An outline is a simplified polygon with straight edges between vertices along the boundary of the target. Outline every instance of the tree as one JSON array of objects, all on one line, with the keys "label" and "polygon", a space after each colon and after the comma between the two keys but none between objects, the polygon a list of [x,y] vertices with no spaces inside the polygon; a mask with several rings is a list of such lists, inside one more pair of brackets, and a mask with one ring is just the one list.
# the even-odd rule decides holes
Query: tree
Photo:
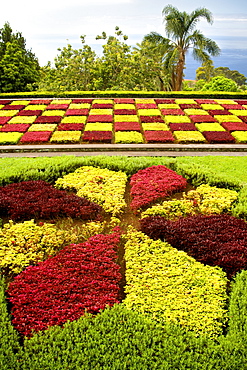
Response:
[{"label": "tree", "polygon": [[214,76],[223,76],[227,78],[231,79],[236,82],[239,86],[245,85],[247,81],[247,79],[244,75],[239,72],[235,70],[231,70],[227,67],[218,67],[214,69]]},{"label": "tree", "polygon": [[235,92],[239,91],[237,84],[231,79],[229,79],[223,76],[216,76],[212,78],[211,78],[210,82],[204,84],[201,90],[202,91],[224,91]]},{"label": "tree", "polygon": [[213,18],[211,12],[205,8],[198,8],[191,13],[181,12],[175,7],[171,5],[167,5],[162,12],[164,18],[165,30],[167,35],[167,39],[154,31],[144,37],[151,42],[159,44],[164,53],[164,65],[171,74],[171,83],[172,89],[177,91],[181,90],[183,78],[183,74],[185,66],[186,54],[191,47],[192,49],[192,54],[195,59],[202,62],[206,62],[210,60],[210,56],[216,56],[220,54],[220,50],[217,44],[212,40],[204,36],[200,31],[195,28],[199,20],[204,17],[208,23],[213,24]]},{"label": "tree", "polygon": [[0,91],[4,92],[8,92],[29,91],[35,89],[40,76],[40,67],[37,59],[31,50],[26,50],[26,42],[21,33],[13,33],[9,23],[5,23],[4,27],[0,31]]}]

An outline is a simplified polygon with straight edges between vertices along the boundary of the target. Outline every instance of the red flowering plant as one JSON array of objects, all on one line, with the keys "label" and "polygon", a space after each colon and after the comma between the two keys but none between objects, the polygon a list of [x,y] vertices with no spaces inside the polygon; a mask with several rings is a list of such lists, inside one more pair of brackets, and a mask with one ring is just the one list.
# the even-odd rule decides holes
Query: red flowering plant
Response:
[{"label": "red flowering plant", "polygon": [[206,139],[209,143],[235,143],[235,139],[229,132],[225,131],[204,131],[203,134]]},{"label": "red flowering plant", "polygon": [[94,114],[96,115],[89,115],[88,118],[87,122],[94,122],[94,123],[98,122],[102,122],[111,123],[113,120],[113,116],[111,115],[98,115]]},{"label": "red flowering plant", "polygon": [[49,110],[67,110],[67,109],[69,106],[69,104],[51,104],[47,105],[46,109]]},{"label": "red flowering plant", "polygon": [[137,103],[136,105],[137,109],[156,109],[158,108],[156,104],[154,103]]},{"label": "red flowering plant", "polygon": [[208,110],[208,112],[211,116],[220,115],[229,115],[230,113],[229,111],[224,109],[224,110],[217,109],[215,110]]},{"label": "red flowering plant", "polygon": [[181,109],[161,109],[161,113],[164,115],[185,115],[184,111]]},{"label": "red flowering plant", "polygon": [[35,121],[34,123],[60,123],[60,122],[62,118],[62,116],[38,116]]},{"label": "red flowering plant", "polygon": [[60,123],[57,128],[58,131],[81,131],[83,130],[85,125],[82,123]]},{"label": "red flowering plant", "polygon": [[230,132],[235,131],[247,131],[247,124],[243,122],[222,122],[222,127],[223,127]]},{"label": "red flowering plant", "polygon": [[94,99],[92,98],[74,98],[72,101],[73,104],[82,104],[87,103],[91,104]]},{"label": "red flowering plant", "polygon": [[112,137],[112,132],[110,131],[85,131],[83,135],[82,140],[86,142],[98,142],[111,143]]},{"label": "red flowering plant", "polygon": [[191,104],[179,104],[180,108],[183,109],[201,109],[201,106],[198,104],[193,103]]},{"label": "red flowering plant", "polygon": [[155,131],[145,131],[144,134],[145,139],[147,142],[148,143],[163,143],[174,142],[175,139],[170,131],[165,131],[157,130]]},{"label": "red flowering plant", "polygon": [[51,103],[52,99],[33,99],[32,101],[31,99],[29,104],[33,105],[37,105],[41,104],[42,105],[47,105]]},{"label": "red flowering plant", "polygon": [[246,108],[244,107],[240,104],[226,104],[222,103],[221,106],[225,108],[223,109],[230,110],[243,110]]},{"label": "red flowering plant", "polygon": [[138,112],[134,109],[115,109],[114,112],[114,114],[119,115],[136,115],[137,113]]},{"label": "red flowering plant", "polygon": [[6,105],[1,109],[4,110],[20,110],[26,107],[26,105],[14,105],[8,104],[10,105]]},{"label": "red flowering plant", "polygon": [[140,208],[148,205],[152,203],[152,202],[171,195],[172,193],[182,191],[186,189],[187,183],[186,179],[176,173],[172,170],[162,165],[152,166],[145,169],[139,171],[131,177],[130,182],[130,192],[132,199],[131,204],[131,208],[136,211]]},{"label": "red flowering plant", "polygon": [[41,115],[43,111],[41,110],[32,110],[22,109],[24,110],[20,110],[17,114],[17,116],[37,116]]},{"label": "red flowering plant", "polygon": [[242,121],[247,123],[247,116],[239,116],[239,117]]},{"label": "red flowering plant", "polygon": [[11,117],[0,116],[0,125],[3,125],[7,123],[11,118]]},{"label": "red flowering plant", "polygon": [[[235,100],[236,103],[242,105],[247,105],[247,100],[243,100],[245,99],[241,100]],[[1,103],[0,102],[0,104],[1,104]]]},{"label": "red flowering plant", "polygon": [[158,104],[173,104],[175,103],[175,99],[169,99],[158,98],[154,99],[157,105]]},{"label": "red flowering plant", "polygon": [[140,132],[141,130],[141,126],[139,122],[116,122],[114,123],[115,131],[136,131]]},{"label": "red flowering plant", "polygon": [[195,123],[177,123],[173,122],[175,123],[169,123],[170,130],[173,131],[196,131],[197,129],[195,125],[193,124]]},{"label": "red flowering plant", "polygon": [[1,99],[0,101],[0,105],[6,105],[12,102],[10,101],[12,100]]},{"label": "red flowering plant", "polygon": [[65,116],[87,116],[89,112],[89,109],[69,109],[65,112]]},{"label": "red flowering plant", "polygon": [[41,143],[48,142],[51,136],[52,132],[53,131],[41,131],[37,132],[34,131],[30,132],[25,132],[21,139],[20,140],[19,144],[26,144],[31,143],[29,144],[36,143]]},{"label": "red flowering plant", "polygon": [[197,123],[201,123],[206,122],[204,123],[211,122],[217,122],[217,120],[213,117],[210,115],[190,115],[189,118],[190,118],[192,122]]},{"label": "red flowering plant", "polygon": [[3,126],[0,130],[2,132],[23,132],[23,133],[27,131],[30,126],[29,124],[7,124]]},{"label": "red flowering plant", "polygon": [[195,101],[199,104],[218,104],[215,100],[211,99],[195,99]]},{"label": "red flowering plant", "polygon": [[142,123],[157,122],[163,123],[164,121],[164,119],[160,116],[140,116],[140,120]]},{"label": "red flowering plant", "polygon": [[141,220],[141,230],[153,239],[161,239],[166,241],[179,250],[183,250],[198,261],[213,266],[220,266],[227,274],[229,279],[242,269],[245,269],[247,265],[247,224],[244,220],[225,214],[213,215],[208,216],[202,215],[183,217],[175,221],[170,221],[161,216],[153,216],[147,217]]},{"label": "red flowering plant", "polygon": [[93,103],[92,106],[93,109],[106,109],[113,108],[113,103],[102,103],[104,104],[97,103]]},{"label": "red flowering plant", "polygon": [[97,235],[90,238],[87,242],[79,244],[73,244],[66,247],[55,256],[41,262],[36,266],[29,266],[22,272],[11,282],[7,291],[8,300],[13,304],[11,312],[13,317],[12,322],[15,328],[24,336],[31,337],[33,332],[44,330],[53,325],[63,325],[67,320],[74,321],[84,315],[86,311],[95,314],[106,307],[106,305],[112,306],[119,302],[119,284],[121,279],[120,266],[115,262],[117,258],[117,251],[120,236],[117,232],[109,235]]},{"label": "red flowering plant", "polygon": [[35,181],[28,181],[10,184],[4,187],[0,187],[0,215],[8,217],[15,221],[20,220],[28,220],[34,218],[42,218],[47,219],[65,216],[70,217],[79,218],[85,220],[91,220],[100,219],[100,215],[102,208],[98,205],[82,197],[77,196],[73,194],[69,194],[63,190],[58,190],[48,183],[41,180]]},{"label": "red flowering plant", "polygon": [[136,101],[132,98],[117,98],[113,101],[117,104],[134,104],[135,102]]}]

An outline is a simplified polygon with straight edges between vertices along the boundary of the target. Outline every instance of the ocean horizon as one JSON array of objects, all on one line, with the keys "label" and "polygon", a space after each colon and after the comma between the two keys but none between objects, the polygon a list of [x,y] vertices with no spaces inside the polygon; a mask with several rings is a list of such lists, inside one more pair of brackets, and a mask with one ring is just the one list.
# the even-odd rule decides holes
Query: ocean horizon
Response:
[{"label": "ocean horizon", "polygon": [[[247,49],[235,49],[221,49],[221,55],[216,57],[212,58],[215,68],[218,67],[227,67],[231,70],[235,70],[243,74],[247,79]],[[186,56],[186,67],[184,71],[185,79],[195,80],[196,74],[196,69],[201,66],[201,63],[195,61],[189,52]]]}]

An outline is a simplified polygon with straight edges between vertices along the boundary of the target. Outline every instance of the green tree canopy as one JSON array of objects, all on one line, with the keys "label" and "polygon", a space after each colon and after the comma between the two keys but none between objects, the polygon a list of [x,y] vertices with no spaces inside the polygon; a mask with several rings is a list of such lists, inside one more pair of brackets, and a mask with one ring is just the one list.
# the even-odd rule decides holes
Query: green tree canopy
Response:
[{"label": "green tree canopy", "polygon": [[5,23],[3,28],[0,31],[0,92],[8,92],[29,91],[35,89],[40,76],[39,71],[40,69],[38,61],[32,51],[26,49],[26,42],[21,33],[13,33],[12,29],[8,23]]},{"label": "green tree canopy", "polygon": [[216,76],[212,78],[211,78],[210,82],[204,84],[201,90],[202,91],[209,91],[207,90],[214,91],[224,91],[235,92],[239,90],[237,84],[231,79],[229,79],[223,76]]}]

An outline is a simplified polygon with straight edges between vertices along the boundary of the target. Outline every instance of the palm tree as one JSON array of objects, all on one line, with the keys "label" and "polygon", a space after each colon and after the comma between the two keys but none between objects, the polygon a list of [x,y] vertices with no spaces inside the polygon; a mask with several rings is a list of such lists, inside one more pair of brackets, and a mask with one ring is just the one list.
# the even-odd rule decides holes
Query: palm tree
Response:
[{"label": "palm tree", "polygon": [[189,49],[192,48],[192,56],[198,61],[203,62],[207,62],[210,60],[210,56],[216,56],[220,54],[220,49],[214,41],[204,36],[199,30],[195,29],[197,22],[202,18],[206,19],[207,23],[213,24],[213,18],[211,12],[205,8],[198,8],[189,14],[185,12],[181,12],[175,7],[171,5],[168,5],[163,9],[162,14],[164,17],[163,21],[165,25],[165,30],[168,38],[166,38],[156,32],[152,32],[143,38],[154,45],[159,46],[163,54],[164,68],[169,71],[171,78],[171,86],[172,90],[179,91],[181,90],[183,78],[183,73],[185,66],[186,55]]}]

